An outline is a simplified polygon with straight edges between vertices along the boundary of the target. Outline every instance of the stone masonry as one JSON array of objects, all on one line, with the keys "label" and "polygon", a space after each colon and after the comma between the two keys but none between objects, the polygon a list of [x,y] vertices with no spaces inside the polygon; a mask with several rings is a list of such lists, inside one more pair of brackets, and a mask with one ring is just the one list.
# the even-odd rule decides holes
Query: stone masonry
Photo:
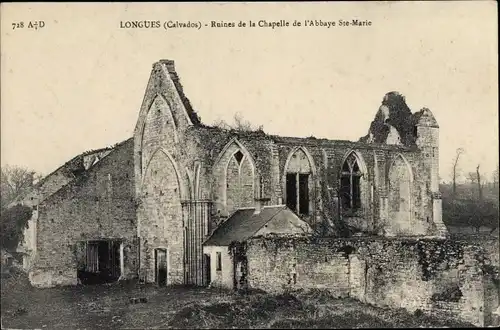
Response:
[{"label": "stone masonry", "polygon": [[[95,239],[119,239],[123,241],[123,278],[136,276],[147,282],[156,282],[158,275],[158,253],[165,254],[166,284],[186,284],[207,285],[202,244],[219,224],[238,208],[255,206],[255,199],[266,198],[271,206],[285,204],[310,225],[316,236],[329,237],[369,236],[394,237],[445,237],[447,233],[441,218],[441,199],[438,187],[439,127],[431,111],[425,108],[412,114],[400,93],[392,92],[385,95],[366,136],[356,141],[285,137],[267,134],[261,130],[253,131],[229,130],[203,124],[184,93],[172,60],[161,60],[153,64],[136,125],[133,138],[114,148],[108,148],[78,156],[47,177],[36,190],[36,211],[25,236],[26,267],[30,269],[34,283],[75,283],[75,262],[71,250],[77,242]],[[31,203],[28,197],[23,203]]]},{"label": "stone masonry", "polygon": [[[53,193],[43,198],[36,206],[37,210],[27,230],[28,234],[33,232],[32,245],[27,254],[32,259],[27,268],[31,282],[34,286],[43,287],[77,284],[77,243],[84,241],[106,239],[116,239],[122,243],[123,263],[121,279],[136,278],[138,269],[137,250],[137,228],[133,162],[133,140],[130,139],[103,153],[101,159],[85,155],[75,158],[75,162],[61,168],[68,173],[72,173],[73,178]],[[57,182],[49,179],[45,182]]]},{"label": "stone masonry", "polygon": [[[439,124],[427,107],[412,113],[401,94],[391,91],[384,96],[366,135],[357,141],[334,140],[270,135],[261,130],[245,131],[205,125],[187,99],[172,60],[154,62],[141,106],[133,137],[113,147],[87,152],[72,159],[39,182],[33,191],[16,202],[33,208],[33,214],[19,250],[25,254],[24,263],[33,285],[43,287],[78,283],[78,272],[83,261],[82,244],[107,241],[119,244],[120,279],[138,278],[142,281],[169,284],[207,285],[207,271],[216,266],[213,260],[204,255],[202,243],[237,209],[257,206],[257,200],[267,200],[269,205],[285,205],[312,227],[312,236],[287,240],[275,236],[255,238],[246,242],[247,274],[248,287],[272,291],[306,289],[325,289],[340,297],[352,297],[371,304],[454,315],[477,325],[494,324],[492,310],[498,307],[498,279],[485,260],[483,251],[465,242],[450,241],[441,218],[441,196],[439,190]],[[112,257],[117,252],[109,248],[110,261]],[[498,258],[492,261],[498,267]]]},{"label": "stone masonry", "polygon": [[447,232],[441,219],[441,202],[438,187],[438,171],[439,127],[430,110],[426,109],[413,113],[407,107],[403,96],[393,91],[386,95],[367,135],[356,142],[310,138],[281,137],[267,134],[262,131],[249,132],[223,129],[204,125],[186,98],[172,60],[161,60],[154,64],[140,111],[134,135],[135,186],[138,203],[138,234],[140,241],[141,277],[147,281],[155,281],[154,260],[155,249],[167,250],[168,283],[203,284],[203,260],[201,245],[217,225],[239,207],[253,206],[257,197],[270,198],[270,204],[286,204],[310,224],[318,235],[328,236],[363,235],[445,237]]},{"label": "stone masonry", "polygon": [[492,313],[499,305],[499,292],[498,279],[488,266],[491,261],[483,259],[484,253],[480,246],[464,242],[440,240],[398,238],[386,239],[375,238],[327,239],[314,239],[274,237],[260,237],[248,241],[246,247],[248,287],[273,292],[319,289],[328,291],[339,298],[350,297],[379,307],[404,308],[412,312],[418,310],[438,316],[442,315],[461,319],[478,326],[498,325]]}]

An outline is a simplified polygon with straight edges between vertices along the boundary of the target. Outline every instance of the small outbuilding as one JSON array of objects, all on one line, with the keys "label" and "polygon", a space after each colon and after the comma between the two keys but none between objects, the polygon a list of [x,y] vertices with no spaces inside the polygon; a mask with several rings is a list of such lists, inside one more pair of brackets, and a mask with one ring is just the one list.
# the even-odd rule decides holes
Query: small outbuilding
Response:
[{"label": "small outbuilding", "polygon": [[209,271],[207,272],[209,286],[230,289],[238,289],[242,274],[246,271],[247,265],[231,256],[230,250],[230,246],[235,243],[242,243],[251,238],[271,234],[276,235],[311,234],[312,230],[308,223],[301,219],[285,205],[275,205],[271,206],[260,206],[248,208],[240,208],[230,215],[226,221],[221,224],[203,244],[203,250],[205,259],[207,263]]}]

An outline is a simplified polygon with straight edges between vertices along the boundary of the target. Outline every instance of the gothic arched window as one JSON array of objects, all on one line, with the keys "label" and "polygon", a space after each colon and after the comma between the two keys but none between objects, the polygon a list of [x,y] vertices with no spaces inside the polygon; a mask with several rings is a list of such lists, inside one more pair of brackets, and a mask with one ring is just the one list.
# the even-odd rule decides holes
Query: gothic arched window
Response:
[{"label": "gothic arched window", "polygon": [[340,195],[342,203],[342,208],[345,210],[358,210],[361,206],[361,196],[360,181],[363,174],[360,169],[356,156],[352,152],[347,158],[342,166],[341,179]]},{"label": "gothic arched window", "polygon": [[254,190],[253,186],[254,176],[252,163],[250,161],[239,149],[230,158],[226,172],[226,198],[227,208],[229,213],[239,208],[252,206],[254,203]]},{"label": "gothic arched window", "polygon": [[303,149],[299,148],[292,154],[287,163],[285,171],[286,175],[285,180],[285,195],[286,205],[294,212],[301,215],[310,215],[312,210],[312,203],[310,196],[313,185],[312,176],[312,166],[308,157]]}]

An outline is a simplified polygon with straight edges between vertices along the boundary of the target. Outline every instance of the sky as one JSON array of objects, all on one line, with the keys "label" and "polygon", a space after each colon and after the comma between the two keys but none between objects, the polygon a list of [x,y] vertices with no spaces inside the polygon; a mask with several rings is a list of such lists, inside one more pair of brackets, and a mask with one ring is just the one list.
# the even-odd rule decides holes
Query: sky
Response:
[{"label": "sky", "polygon": [[[440,126],[440,177],[448,182],[452,163],[457,147],[465,150],[459,165],[462,179],[479,165],[488,180],[498,164],[498,72],[497,4],[493,1],[431,2],[243,3],[147,3],[62,3],[1,3],[1,165],[21,165],[46,175],[80,152],[115,144],[132,136],[153,63],[161,59],[174,59],[185,93],[205,124],[222,119],[230,123],[236,112],[255,125],[263,125],[266,132],[280,135],[355,140],[366,134],[386,92],[400,91],[414,113],[424,107],[431,109]],[[219,22],[277,21],[312,20],[335,21],[337,26],[267,28],[263,27],[210,28],[211,20]],[[202,29],[120,29],[120,22],[142,20],[202,22]],[[354,19],[370,20],[373,25],[362,27],[339,27],[339,20],[350,21]],[[28,22],[44,20],[45,26],[36,30],[27,28]],[[25,27],[14,29],[12,23],[24,22]]]}]

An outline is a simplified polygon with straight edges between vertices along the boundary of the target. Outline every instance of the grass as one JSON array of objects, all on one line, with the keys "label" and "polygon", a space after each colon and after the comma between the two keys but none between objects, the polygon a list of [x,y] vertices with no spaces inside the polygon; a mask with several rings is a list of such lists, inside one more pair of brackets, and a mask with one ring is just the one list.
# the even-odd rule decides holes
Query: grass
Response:
[{"label": "grass", "polygon": [[[244,295],[215,289],[175,287],[167,288],[139,285],[134,282],[124,282],[108,285],[65,287],[46,289],[32,288],[23,274],[14,272],[10,278],[2,278],[2,323],[4,327],[22,329],[32,328],[47,329],[63,329],[176,328],[343,328],[442,327],[464,327],[472,325],[449,320],[432,318],[419,313],[411,314],[404,310],[383,309],[367,305],[352,299],[336,299],[324,291],[316,291],[276,294],[257,292]],[[145,297],[148,302],[135,304],[129,303],[132,297]]]}]

